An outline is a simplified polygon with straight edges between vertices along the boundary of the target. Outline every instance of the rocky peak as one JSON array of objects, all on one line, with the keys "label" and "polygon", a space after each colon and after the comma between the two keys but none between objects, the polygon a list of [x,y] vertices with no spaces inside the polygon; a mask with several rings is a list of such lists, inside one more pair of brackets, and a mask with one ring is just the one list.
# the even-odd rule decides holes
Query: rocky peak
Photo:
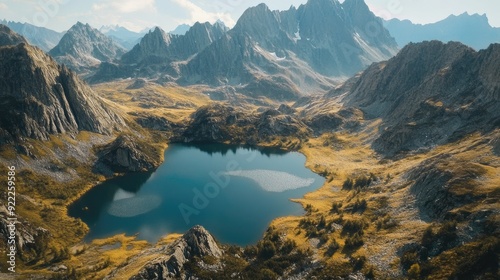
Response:
[{"label": "rocky peak", "polygon": [[85,130],[98,133],[109,134],[125,126],[124,121],[114,112],[94,93],[92,89],[79,79],[77,75],[63,66],[59,66],[52,58],[38,48],[23,43],[16,46],[0,47],[0,99],[4,101],[0,105],[3,116],[0,120],[0,142],[10,141],[27,137],[42,140],[47,140],[50,134],[75,133],[80,130]]},{"label": "rocky peak", "polygon": [[49,52],[58,62],[63,63],[76,70],[81,70],[81,68],[95,66],[104,61],[111,61],[126,53],[124,49],[120,47],[109,38],[98,30],[93,28],[88,24],[78,22],[70,28],[62,38],[58,45]]},{"label": "rocky peak", "polygon": [[222,256],[223,253],[210,233],[206,229],[201,226],[195,226],[186,233],[179,239],[173,243],[164,247],[163,251],[166,255],[155,259],[144,266],[137,275],[133,276],[131,279],[135,280],[148,279],[172,279],[183,278],[183,274],[187,272],[183,269],[185,264],[196,257],[201,258],[207,256],[218,258]]},{"label": "rocky peak", "polygon": [[227,32],[229,29],[225,24],[223,21],[219,20],[217,20],[214,24],[214,26],[224,31],[225,32]]},{"label": "rocky peak", "polygon": [[16,45],[20,43],[27,43],[27,41],[20,35],[14,32],[8,27],[6,25],[0,24],[0,46]]},{"label": "rocky peak", "polygon": [[149,35],[148,38],[148,39],[152,41],[156,40],[156,41],[161,43],[165,43],[165,45],[169,45],[173,36],[168,33],[167,33],[162,29],[159,27],[155,27],[153,31],[150,30],[147,35]]},{"label": "rocky peak", "polygon": [[150,30],[132,50],[122,56],[121,60],[126,63],[138,63],[147,59],[151,61],[157,60],[157,58],[164,58],[169,56],[168,49],[172,41],[177,35],[172,35],[167,33],[159,27],[157,27],[152,31]]},{"label": "rocky peak", "polygon": [[207,22],[203,23],[196,22],[188,31],[185,35],[177,38],[175,42],[175,48],[173,48],[177,50],[173,53],[178,59],[186,59],[190,56],[199,52],[205,48],[213,42],[223,36],[227,30],[225,26],[221,23],[217,23],[213,25]]},{"label": "rocky peak", "polygon": [[368,24],[382,24],[381,20],[376,17],[369,9],[364,0],[345,0],[342,6],[353,22],[360,27],[365,28],[369,28]]},{"label": "rocky peak", "polygon": [[269,43],[270,42],[280,38],[280,30],[279,13],[271,11],[266,4],[262,3],[255,7],[247,9],[240,18],[231,33],[237,33],[241,35],[246,35],[268,49],[272,49],[277,44]]}]

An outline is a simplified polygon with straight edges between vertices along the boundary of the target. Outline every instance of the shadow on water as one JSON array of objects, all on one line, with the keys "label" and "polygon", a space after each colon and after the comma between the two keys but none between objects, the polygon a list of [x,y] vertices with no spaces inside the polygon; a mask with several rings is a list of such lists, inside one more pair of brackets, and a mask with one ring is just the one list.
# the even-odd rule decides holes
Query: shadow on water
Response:
[{"label": "shadow on water", "polygon": [[137,193],[150,177],[152,173],[133,173],[111,179],[105,183],[106,188],[104,188],[97,186],[93,188],[83,195],[83,196],[68,207],[68,214],[73,217],[80,217],[82,221],[88,225],[92,225],[96,223],[101,213],[114,199],[117,192],[121,190],[131,193]]},{"label": "shadow on water", "polygon": [[223,156],[227,155],[230,151],[235,155],[238,149],[244,149],[248,151],[258,151],[262,155],[269,157],[273,155],[284,155],[288,153],[287,151],[280,149],[276,148],[258,147],[247,145],[233,145],[214,143],[189,143],[185,144],[181,144],[186,147],[195,148],[210,155],[211,156],[219,154]]}]

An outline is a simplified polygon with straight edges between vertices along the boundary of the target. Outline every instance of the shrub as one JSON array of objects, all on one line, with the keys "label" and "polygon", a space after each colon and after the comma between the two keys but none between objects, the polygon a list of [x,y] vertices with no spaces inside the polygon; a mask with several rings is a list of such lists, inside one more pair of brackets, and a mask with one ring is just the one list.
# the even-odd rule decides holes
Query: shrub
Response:
[{"label": "shrub", "polygon": [[324,229],[326,226],[326,221],[324,216],[322,215],[319,222],[318,223],[318,229]]},{"label": "shrub", "polygon": [[286,255],[291,253],[297,246],[295,242],[296,241],[290,240],[289,239],[284,242],[279,251],[280,251],[281,254]]},{"label": "shrub", "polygon": [[377,219],[376,226],[377,230],[385,229],[389,229],[397,226],[398,224],[396,220],[392,219],[390,215],[385,215],[384,217]]},{"label": "shrub", "polygon": [[330,211],[332,213],[340,214],[341,213],[342,203],[334,202],[332,205],[332,207]]},{"label": "shrub", "polygon": [[354,184],[354,188],[361,189],[369,186],[371,182],[371,179],[363,175],[356,179]]},{"label": "shrub", "polygon": [[420,279],[421,269],[419,264],[417,263],[415,264],[413,264],[408,271],[408,278],[411,279]]},{"label": "shrub", "polygon": [[361,256],[359,257],[355,257],[355,258],[351,260],[352,265],[354,270],[357,271],[361,270],[364,266],[366,262],[366,258],[365,256]]},{"label": "shrub", "polygon": [[259,279],[266,280],[274,280],[278,278],[278,275],[271,270],[267,268],[260,270],[260,272],[261,278]]},{"label": "shrub", "polygon": [[332,240],[328,246],[327,248],[326,255],[331,256],[341,247],[335,239],[332,239]]},{"label": "shrub", "polygon": [[422,237],[421,242],[422,246],[427,247],[427,248],[431,246],[433,241],[433,234],[432,227],[430,226],[426,228]]},{"label": "shrub", "polygon": [[351,250],[356,249],[364,244],[364,242],[361,235],[357,233],[353,234],[355,235],[349,237],[346,239],[344,249],[347,250]]},{"label": "shrub", "polygon": [[357,199],[354,203],[348,206],[350,208],[350,212],[354,213],[359,212],[363,213],[366,210],[367,206],[367,201],[364,199],[361,200]]},{"label": "shrub", "polygon": [[343,234],[351,234],[349,235],[356,234],[362,235],[365,233],[363,232],[364,224],[362,221],[356,220],[348,220],[343,223],[342,235]]},{"label": "shrub", "polygon": [[270,241],[269,240],[265,240],[264,242],[259,243],[258,250],[258,257],[262,259],[269,259],[273,257],[276,253],[276,248],[274,244]]},{"label": "shrub", "polygon": [[345,180],[342,186],[342,189],[345,190],[352,190],[352,189],[354,185],[354,181],[350,178],[349,178]]},{"label": "shrub", "polygon": [[418,252],[414,250],[410,250],[403,253],[401,257],[401,264],[404,270],[408,270],[411,266],[419,262],[420,258]]},{"label": "shrub", "polygon": [[375,279],[376,276],[374,270],[372,266],[370,266],[365,273],[365,277],[368,279]]}]

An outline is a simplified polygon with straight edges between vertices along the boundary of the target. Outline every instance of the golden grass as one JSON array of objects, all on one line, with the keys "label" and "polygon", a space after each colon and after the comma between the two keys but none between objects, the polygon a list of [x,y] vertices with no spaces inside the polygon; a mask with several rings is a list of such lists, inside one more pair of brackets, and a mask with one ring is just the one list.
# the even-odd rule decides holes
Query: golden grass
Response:
[{"label": "golden grass", "polygon": [[111,101],[124,112],[129,113],[145,113],[161,117],[164,117],[173,122],[180,122],[184,120],[198,108],[211,102],[210,98],[206,95],[202,93],[205,89],[199,86],[187,87],[182,87],[174,85],[167,86],[163,86],[153,83],[148,83],[144,88],[138,89],[126,89],[133,81],[121,81],[94,85],[94,89],[98,92],[105,98]]},{"label": "golden grass", "polygon": [[86,279],[102,279],[117,267],[124,265],[132,257],[138,254],[151,246],[145,241],[139,241],[133,236],[125,236],[123,233],[109,238],[93,240],[90,244],[83,245],[84,249],[81,245],[75,245],[72,251],[79,253],[72,256],[70,260],[64,261],[64,264],[69,267],[76,269],[78,275],[84,275]]},{"label": "golden grass", "polygon": [[[315,172],[329,174],[325,183],[319,190],[306,194],[303,198],[294,200],[304,206],[310,205],[317,211],[311,214],[312,218],[324,215],[329,220],[332,215],[330,211],[333,202],[340,202],[345,206],[354,193],[340,190],[345,179],[359,175],[372,173],[381,179],[376,186],[380,193],[362,191],[355,197],[368,200],[368,208],[362,215],[343,212],[344,219],[364,219],[370,224],[364,231],[364,239],[365,245],[356,251],[353,256],[367,255],[380,261],[386,265],[386,269],[399,271],[399,259],[395,250],[406,244],[420,240],[423,232],[429,224],[421,220],[416,209],[406,206],[415,204],[408,188],[412,184],[402,176],[421,164],[424,160],[444,154],[451,154],[451,159],[447,160],[445,168],[457,176],[469,176],[471,189],[459,184],[452,190],[457,194],[469,193],[476,196],[484,195],[497,202],[483,205],[480,200],[472,205],[466,205],[471,211],[500,208],[500,166],[498,157],[492,154],[491,147],[484,143],[485,136],[477,133],[457,142],[438,147],[424,154],[409,155],[408,157],[395,161],[380,159],[367,143],[376,133],[379,121],[367,124],[365,130],[354,134],[338,133],[334,135],[326,135],[307,141],[300,150],[307,158],[306,166]],[[294,240],[301,248],[310,248],[310,243],[304,232],[298,235],[298,224],[302,217],[286,217],[273,220],[272,225],[286,234],[287,238]],[[394,228],[377,230],[374,224],[377,219],[377,203],[373,203],[381,197],[387,197],[387,213],[399,223]],[[347,262],[347,255],[338,251],[331,257],[325,256],[326,246],[315,249],[315,256],[332,265],[338,265]],[[346,238],[335,232],[329,235],[343,247]],[[388,272],[376,268],[378,275]],[[332,144],[332,137],[341,145]]]}]

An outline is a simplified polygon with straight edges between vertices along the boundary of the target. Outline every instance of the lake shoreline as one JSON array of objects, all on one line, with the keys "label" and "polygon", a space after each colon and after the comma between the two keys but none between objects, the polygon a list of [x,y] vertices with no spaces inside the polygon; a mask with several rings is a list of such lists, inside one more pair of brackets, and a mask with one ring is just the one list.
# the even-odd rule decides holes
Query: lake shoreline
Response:
[{"label": "lake shoreline", "polygon": [[[305,157],[304,168],[324,178],[321,174],[307,167],[306,164],[308,160],[307,156],[299,150],[293,149],[289,149],[281,147],[277,147],[271,143],[262,143],[258,145],[250,145],[219,143],[201,143],[201,145],[207,144],[208,145],[213,145],[230,146],[230,148],[238,148],[253,149],[261,152],[264,151],[278,151],[285,154],[291,152],[295,152]],[[145,173],[143,172],[129,172],[125,173],[115,174],[113,177],[107,178],[101,181],[95,182],[80,192],[78,196],[74,198],[65,205],[66,213],[70,218],[69,209],[70,205],[82,198],[83,196],[96,187],[111,180],[131,174],[138,173]],[[162,151],[162,161],[159,167],[155,168],[152,172],[156,172],[160,166],[164,164],[166,160],[165,155],[169,147],[176,144],[181,144],[189,146],[200,145],[199,143],[183,143],[169,142]],[[299,201],[304,199],[305,195],[323,188],[324,184],[311,191],[306,193],[300,197],[294,198],[288,198],[288,201],[297,204],[301,204],[303,211],[305,206]],[[276,217],[267,223],[267,228],[273,224],[276,220],[285,218],[300,217],[304,216],[304,214],[298,215],[288,215]],[[161,240],[166,236],[173,234],[181,234],[182,232],[170,232],[158,239]],[[91,244],[95,239],[88,241],[82,241],[86,244]],[[155,242],[148,242],[154,246]],[[87,236],[88,232],[84,235]]]}]

